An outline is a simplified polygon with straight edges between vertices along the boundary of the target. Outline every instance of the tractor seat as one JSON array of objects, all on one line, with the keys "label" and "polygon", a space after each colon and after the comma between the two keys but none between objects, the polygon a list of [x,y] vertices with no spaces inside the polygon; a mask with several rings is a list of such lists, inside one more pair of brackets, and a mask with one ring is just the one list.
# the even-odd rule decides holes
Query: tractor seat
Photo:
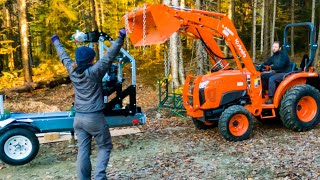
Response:
[{"label": "tractor seat", "polygon": [[291,70],[290,72],[293,72],[297,70],[296,65],[296,63],[292,62],[290,62]]},{"label": "tractor seat", "polygon": [[283,80],[288,76],[294,73],[304,71],[304,69],[306,65],[307,63],[308,65],[309,59],[310,61],[308,54],[304,54],[304,55],[301,61],[300,66],[299,68],[296,68],[296,64],[294,62],[290,62],[291,70],[289,73],[285,74],[285,77],[284,75]]},{"label": "tractor seat", "polygon": [[310,61],[308,54],[304,54],[304,55],[301,61],[300,68],[299,67],[298,71],[303,71],[306,65],[307,63],[308,65],[309,59]]},{"label": "tractor seat", "polygon": [[296,63],[292,62],[290,62],[290,66],[291,68],[290,72],[289,72],[284,75],[283,80],[288,76],[296,72],[297,72]]}]

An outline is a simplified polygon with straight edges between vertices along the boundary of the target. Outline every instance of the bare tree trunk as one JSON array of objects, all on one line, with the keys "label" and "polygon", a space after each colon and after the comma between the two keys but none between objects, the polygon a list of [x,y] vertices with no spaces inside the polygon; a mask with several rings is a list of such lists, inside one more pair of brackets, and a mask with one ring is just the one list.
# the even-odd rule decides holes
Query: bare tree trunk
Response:
[{"label": "bare tree trunk", "polygon": [[105,24],[104,11],[104,0],[100,0],[100,8],[101,12],[100,10],[101,17],[101,21],[102,25],[101,23],[101,29],[99,30],[103,31],[103,25]]},{"label": "bare tree trunk", "polygon": [[163,4],[170,5],[171,1],[172,0],[163,0]]},{"label": "bare tree trunk", "polygon": [[90,30],[85,28],[89,27],[86,20],[84,19],[86,19],[85,16],[86,16],[85,9],[83,4],[83,0],[78,0],[79,12],[80,10],[79,15],[79,25],[81,30],[85,30],[89,31]]},{"label": "bare tree trunk", "polygon": [[98,30],[98,26],[96,20],[96,11],[95,4],[95,0],[90,0],[91,14],[91,18],[92,28],[93,32],[94,30]]},{"label": "bare tree trunk", "polygon": [[203,46],[200,40],[197,40],[196,43],[196,57],[195,57],[197,64],[198,71],[197,72],[198,76],[200,74],[206,74],[207,69],[208,70],[207,53],[203,47]]},{"label": "bare tree trunk", "polygon": [[[5,11],[5,25],[8,30],[9,28],[7,35],[7,39],[11,37],[12,37],[11,24],[11,15],[9,11],[9,8],[6,7],[4,2],[3,6]],[[9,68],[11,70],[15,69],[14,68],[14,61],[13,50],[11,50],[9,55],[8,58],[7,67],[3,67],[4,69]],[[12,45],[13,47],[13,44]]]},{"label": "bare tree trunk", "polygon": [[[229,1],[228,10],[228,17],[234,24],[234,17],[235,9],[234,4],[235,6],[235,0],[231,0]],[[227,46],[224,46],[224,54],[226,58],[227,55],[227,50],[228,50]]]},{"label": "bare tree trunk", "polygon": [[[164,52],[164,66],[165,74],[165,78],[169,78],[168,77],[170,73],[169,70],[171,69],[169,68],[171,65],[171,41],[170,43],[171,38],[170,36],[170,39],[168,43],[168,47],[167,52]],[[172,4],[171,3],[171,0],[163,0],[163,4],[168,5]]]},{"label": "bare tree trunk", "polygon": [[235,16],[236,18],[235,13],[235,0],[231,0],[231,5],[232,9],[231,7],[232,14],[233,18],[232,16],[232,21],[235,22]]},{"label": "bare tree trunk", "polygon": [[14,54],[12,50],[10,53],[9,59],[9,63],[8,66],[10,70],[13,70],[14,68]]},{"label": "bare tree trunk", "polygon": [[[274,41],[275,37],[274,39],[275,29],[276,14],[276,10],[277,0],[274,0],[273,5],[273,14],[272,25],[271,34],[270,45],[272,45]],[[272,56],[272,52],[271,50],[271,54]]]},{"label": "bare tree trunk", "polygon": [[[217,3],[217,11],[221,13],[221,0],[218,0]],[[223,42],[219,39],[217,42],[219,46],[220,48],[220,46],[222,43]]]},{"label": "bare tree trunk", "polygon": [[[294,50],[294,27],[291,27],[291,37],[290,35],[291,43],[291,57],[293,58],[295,53]],[[294,23],[295,19],[294,21],[295,17],[295,2],[296,1],[292,0],[291,9],[291,23]]]},{"label": "bare tree trunk", "polygon": [[[173,87],[176,88],[180,86],[178,72],[178,46],[177,48],[178,33],[174,32],[170,38],[170,49],[171,69],[172,77]],[[173,0],[172,3],[172,5],[177,6],[179,6],[178,0]]]},{"label": "bare tree trunk", "polygon": [[[181,84],[184,84],[185,78],[184,66],[183,59],[183,51],[181,39],[180,35],[179,34],[178,43],[178,49],[179,53],[178,64],[179,68],[178,66],[179,79]],[[181,8],[185,8],[185,0],[181,0],[180,5]]]},{"label": "bare tree trunk", "polygon": [[314,25],[315,19],[315,8],[316,0],[312,0],[312,12],[311,21]]},{"label": "bare tree trunk", "polygon": [[265,8],[264,15],[265,19],[264,28],[264,38],[263,43],[264,41],[263,54],[263,59],[266,59],[268,55],[269,57],[270,47],[270,16],[270,7],[271,3],[269,2],[272,0],[263,0],[265,1],[265,5],[264,10]]},{"label": "bare tree trunk", "polygon": [[95,18],[97,25],[98,29],[101,30],[102,28],[101,27],[100,16],[99,11],[100,13],[99,8],[99,2],[96,2],[99,0],[94,0],[95,12]]},{"label": "bare tree trunk", "polygon": [[22,58],[24,74],[25,81],[26,85],[30,85],[28,84],[32,83],[32,73],[28,56],[29,51],[28,36],[28,31],[29,33],[26,15],[26,0],[18,0],[18,13],[20,29],[20,38],[21,44]]},{"label": "bare tree trunk", "polygon": [[260,54],[263,54],[264,44],[264,25],[265,21],[264,23],[265,19],[265,0],[262,0],[262,4],[261,15],[261,39],[260,50]]},{"label": "bare tree trunk", "polygon": [[185,8],[185,0],[180,0],[180,6],[181,8]]},{"label": "bare tree trunk", "polygon": [[[98,30],[98,26],[96,20],[96,15],[95,0],[90,0],[91,18],[92,27],[92,31],[94,31]],[[97,44],[93,44],[95,45],[93,46],[96,53],[96,59],[100,59],[99,54],[99,50]]]},{"label": "bare tree trunk", "polygon": [[[207,53],[204,48],[202,44],[201,40],[197,39],[195,43],[196,43],[196,53],[195,60],[197,64],[197,75],[206,74],[206,69]],[[196,9],[202,9],[203,1],[204,0],[196,0]]]},{"label": "bare tree trunk", "polygon": [[[12,40],[14,40],[13,47],[18,47],[14,53],[14,67],[18,69],[22,69],[23,68],[22,55],[21,42],[20,33],[18,34],[20,35],[15,35],[16,31],[11,28],[10,31],[11,36],[12,34]],[[18,14],[19,10],[17,9],[20,7],[13,4],[16,2],[18,3],[18,1],[7,1],[7,6],[11,15],[16,14]],[[20,32],[20,25],[19,23],[20,18],[18,18],[18,19],[13,16],[11,16],[11,27],[17,27]]]},{"label": "bare tree trunk", "polygon": [[6,28],[10,28],[11,26],[11,19],[10,21],[11,18],[9,10],[10,9],[6,7],[5,4],[4,2],[3,7],[5,11],[5,15],[6,19],[5,24],[6,24]]},{"label": "bare tree trunk", "polygon": [[252,56],[252,61],[255,62],[256,60],[256,22],[257,16],[256,18],[257,4],[257,0],[253,0],[253,36],[252,51],[253,55]]},{"label": "bare tree trunk", "polygon": [[161,49],[162,49],[160,44],[156,44],[158,45],[155,45],[155,55],[157,60],[160,59],[161,59]]},{"label": "bare tree trunk", "polygon": [[[28,51],[29,61],[28,61],[30,65],[31,70],[32,69],[34,62],[33,60],[32,47],[33,36],[31,31],[29,27],[29,33],[30,37],[27,39],[29,40],[28,43],[29,46]],[[31,74],[32,76],[32,71]]]},{"label": "bare tree trunk", "polygon": [[234,18],[235,8],[235,0],[230,0],[228,10],[228,16],[230,20],[234,22]]}]

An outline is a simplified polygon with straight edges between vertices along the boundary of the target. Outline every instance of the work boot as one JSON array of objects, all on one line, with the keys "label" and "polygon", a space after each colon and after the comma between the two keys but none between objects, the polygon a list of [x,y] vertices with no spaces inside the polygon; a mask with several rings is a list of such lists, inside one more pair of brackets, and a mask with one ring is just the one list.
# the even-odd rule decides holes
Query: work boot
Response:
[{"label": "work boot", "polygon": [[274,99],[270,98],[264,103],[267,104],[273,104],[273,100]]}]

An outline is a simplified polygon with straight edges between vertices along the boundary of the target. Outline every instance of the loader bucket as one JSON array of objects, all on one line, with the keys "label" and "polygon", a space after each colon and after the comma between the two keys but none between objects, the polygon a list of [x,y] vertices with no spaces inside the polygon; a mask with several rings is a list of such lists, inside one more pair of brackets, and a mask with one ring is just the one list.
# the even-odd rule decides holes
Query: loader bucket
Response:
[{"label": "loader bucket", "polygon": [[[144,7],[137,9],[129,14],[124,16],[124,21],[127,22],[126,29],[134,46],[139,46],[156,44],[160,44],[165,42],[174,32],[178,31],[180,27],[182,22],[175,17],[173,11],[168,6],[159,4],[153,5],[146,5],[146,8],[144,12]],[[144,25],[143,21],[144,13],[145,15],[146,21],[145,25]],[[145,40],[143,37],[144,33],[144,26],[145,26]],[[128,18],[128,21],[125,19]]]}]

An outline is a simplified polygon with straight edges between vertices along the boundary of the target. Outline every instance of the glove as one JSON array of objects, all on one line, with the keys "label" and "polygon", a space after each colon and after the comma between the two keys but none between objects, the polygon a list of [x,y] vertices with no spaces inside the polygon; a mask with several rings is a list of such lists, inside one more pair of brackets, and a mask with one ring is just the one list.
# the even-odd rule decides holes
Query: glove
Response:
[{"label": "glove", "polygon": [[126,32],[125,28],[121,28],[119,31],[119,37],[118,38],[119,38],[122,37],[120,38],[125,38],[126,36]]},{"label": "glove", "polygon": [[57,40],[59,40],[59,37],[57,35],[53,35],[51,38],[52,43],[53,43]]},{"label": "glove", "polygon": [[265,67],[263,64],[259,64],[255,66],[257,71],[263,72],[263,71]]},{"label": "glove", "polygon": [[272,70],[271,69],[271,66],[265,66],[265,70],[268,71]]},{"label": "glove", "polygon": [[76,41],[77,42],[83,42],[88,40],[88,35],[85,33],[78,30],[76,30],[76,33],[72,35],[72,39]]}]

